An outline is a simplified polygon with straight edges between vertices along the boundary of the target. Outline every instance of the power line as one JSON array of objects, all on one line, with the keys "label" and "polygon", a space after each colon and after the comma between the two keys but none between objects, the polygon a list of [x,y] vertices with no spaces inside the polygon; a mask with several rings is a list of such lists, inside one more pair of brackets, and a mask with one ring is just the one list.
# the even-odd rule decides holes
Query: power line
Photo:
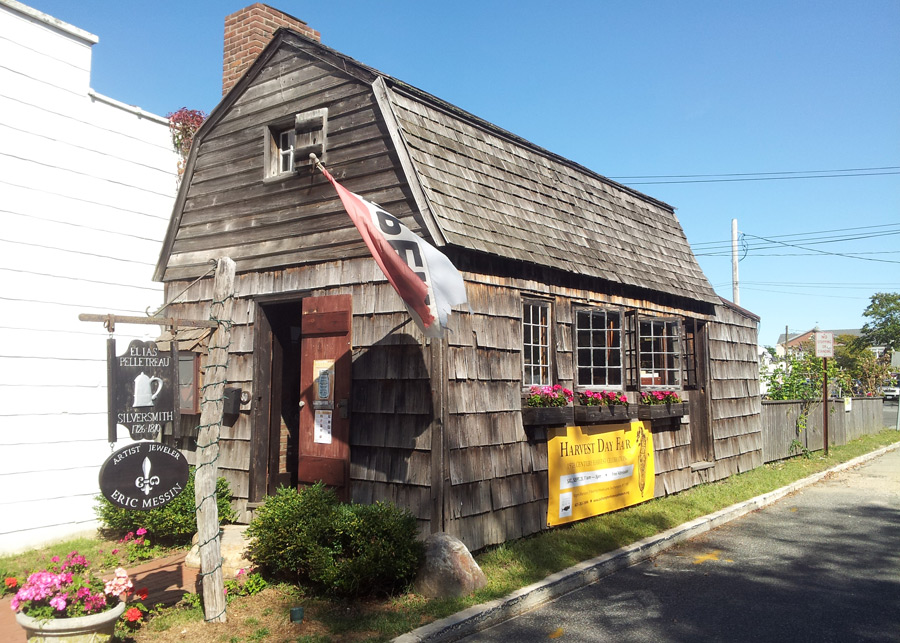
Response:
[{"label": "power line", "polygon": [[[621,181],[629,185],[644,185],[731,182],[754,181],[791,180],[892,175],[900,174],[900,166],[885,166],[881,167],[841,169],[837,170],[820,170],[758,173],[731,173],[709,174],[679,175],[655,175],[608,177],[614,180]],[[650,181],[631,181],[634,179],[666,179]]]},{"label": "power line", "polygon": [[807,248],[803,246],[780,241],[775,241],[771,239],[748,234],[746,236],[790,247],[798,248],[804,250],[808,250],[815,253],[833,256],[837,256],[842,257],[882,263],[900,264],[900,261],[889,260],[885,259],[878,259],[856,255],[852,255],[843,253],[838,253],[830,252],[813,248]]},{"label": "power line", "polygon": [[719,177],[743,177],[766,176],[791,175],[840,172],[857,172],[883,170],[900,170],[900,166],[884,166],[880,167],[818,170],[797,171],[758,172],[740,173],[693,174],[675,175],[643,175],[631,176],[609,177],[615,180],[626,179],[650,179],[673,178],[696,178]]},{"label": "power line", "polygon": [[[814,237],[822,235],[843,232],[847,232],[858,233],[863,230],[873,230],[887,228],[894,228],[900,231],[900,224],[878,224],[880,225],[860,226],[855,226],[851,228],[846,228],[788,234],[776,235],[772,235],[770,239],[786,239],[800,237]],[[697,248],[705,246],[721,246],[726,245],[730,248],[731,242],[730,238],[720,241],[704,242],[691,244],[693,248]],[[877,233],[871,236],[879,236]]]}]

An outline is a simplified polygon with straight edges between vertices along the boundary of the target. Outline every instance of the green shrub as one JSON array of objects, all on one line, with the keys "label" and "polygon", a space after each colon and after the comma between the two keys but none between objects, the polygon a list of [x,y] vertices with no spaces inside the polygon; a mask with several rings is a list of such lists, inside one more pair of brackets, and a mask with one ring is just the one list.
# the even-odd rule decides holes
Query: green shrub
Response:
[{"label": "green shrub", "polygon": [[268,574],[278,579],[312,585],[328,593],[347,596],[393,592],[408,583],[417,571],[423,552],[423,545],[417,538],[416,519],[407,511],[390,504],[378,503],[373,505],[341,504],[333,491],[319,483],[301,490],[283,487],[267,499],[248,528],[247,535],[251,540],[248,549],[249,558]]},{"label": "green shrub", "polygon": [[[188,545],[197,530],[194,483],[195,469],[191,467],[188,481],[183,491],[165,506],[148,511],[139,511],[124,509],[114,505],[101,495],[97,497],[98,503],[94,509],[104,528],[111,534],[119,537],[143,527],[154,544],[175,545]],[[236,518],[230,504],[231,491],[227,481],[220,477],[216,484],[216,500],[220,522],[231,522]]]}]

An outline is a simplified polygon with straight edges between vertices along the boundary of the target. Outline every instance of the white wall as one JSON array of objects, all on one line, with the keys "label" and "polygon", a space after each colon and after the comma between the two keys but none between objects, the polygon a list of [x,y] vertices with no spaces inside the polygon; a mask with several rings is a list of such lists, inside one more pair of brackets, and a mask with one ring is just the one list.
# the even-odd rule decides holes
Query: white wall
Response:
[{"label": "white wall", "polygon": [[[0,0],[0,235],[0,553],[17,551],[95,528],[94,497],[99,493],[98,470],[111,450],[106,435],[106,330],[99,324],[78,321],[79,313],[110,313],[142,315],[162,304],[162,287],[151,279],[175,196],[177,163],[166,120],[94,93],[90,88],[91,47],[98,38],[12,0]],[[159,327],[118,326],[115,333],[120,353],[132,338],[157,334]]]}]

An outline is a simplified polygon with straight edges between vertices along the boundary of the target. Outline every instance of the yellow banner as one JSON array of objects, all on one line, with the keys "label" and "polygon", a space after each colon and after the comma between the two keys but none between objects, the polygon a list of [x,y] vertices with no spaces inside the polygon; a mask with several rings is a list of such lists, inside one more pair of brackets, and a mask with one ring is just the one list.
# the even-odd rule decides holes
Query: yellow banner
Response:
[{"label": "yellow banner", "polygon": [[581,427],[560,427],[548,430],[548,468],[549,484],[548,525],[553,526],[572,522],[643,502],[654,497],[654,484],[655,472],[652,433],[639,421],[623,424]]}]

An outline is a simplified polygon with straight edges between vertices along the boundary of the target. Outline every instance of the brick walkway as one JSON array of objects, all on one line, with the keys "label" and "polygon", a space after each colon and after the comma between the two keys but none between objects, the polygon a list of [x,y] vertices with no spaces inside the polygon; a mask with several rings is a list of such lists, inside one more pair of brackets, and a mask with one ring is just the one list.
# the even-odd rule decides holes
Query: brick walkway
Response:
[{"label": "brick walkway", "polygon": [[[138,566],[127,568],[135,589],[148,588],[148,597],[144,604],[149,607],[162,603],[168,606],[173,605],[179,601],[185,592],[199,592],[198,570],[186,567],[183,562],[187,553],[182,553],[148,562]],[[10,607],[10,596],[0,600],[0,643],[26,643],[24,631],[17,623]]]}]

